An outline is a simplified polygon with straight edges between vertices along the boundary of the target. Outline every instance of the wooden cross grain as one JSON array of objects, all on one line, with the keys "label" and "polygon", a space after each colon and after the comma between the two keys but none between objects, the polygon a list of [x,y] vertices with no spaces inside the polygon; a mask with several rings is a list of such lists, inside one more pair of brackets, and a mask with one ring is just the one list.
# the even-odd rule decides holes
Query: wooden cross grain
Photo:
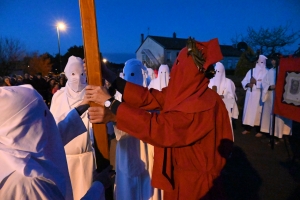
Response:
[{"label": "wooden cross grain", "polygon": [[[84,49],[85,55],[85,61],[87,74],[88,84],[93,85],[102,86],[101,62],[101,58],[98,43],[98,39],[96,19],[95,5],[94,0],[79,0],[79,3],[81,19],[83,38]],[[96,155],[97,171],[101,171],[107,167],[110,164],[109,159],[109,153],[108,140],[106,128],[106,124],[93,124],[93,129],[95,141],[95,151]],[[92,102],[89,105],[94,107],[101,106],[97,104]]]}]

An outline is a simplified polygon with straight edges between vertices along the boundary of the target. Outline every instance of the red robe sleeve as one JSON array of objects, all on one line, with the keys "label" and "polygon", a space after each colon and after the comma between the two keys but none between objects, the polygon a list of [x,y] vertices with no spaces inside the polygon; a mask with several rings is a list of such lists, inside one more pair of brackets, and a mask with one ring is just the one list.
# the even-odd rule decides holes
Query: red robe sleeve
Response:
[{"label": "red robe sleeve", "polygon": [[[180,147],[187,146],[201,139],[213,129],[213,124],[211,123],[211,119],[209,115],[213,116],[213,110],[205,111],[201,113],[194,114],[190,114],[181,112],[169,112],[157,114],[158,113],[151,113],[147,111],[132,107],[125,103],[122,103],[119,107],[117,113],[117,125],[119,129],[124,131],[135,137],[140,139],[155,146],[162,147]],[[188,128],[190,132],[197,132],[197,134],[186,134]],[[200,125],[203,128],[199,129]]]},{"label": "red robe sleeve", "polygon": [[[152,90],[148,91],[148,89],[127,82],[124,93],[124,101],[119,107],[117,113],[117,126],[119,129],[128,133],[135,137],[140,139],[155,146],[162,147],[180,147],[187,146],[197,141],[210,132],[213,128],[209,115],[213,116],[213,110],[200,113],[185,113],[177,111],[163,112],[159,114],[155,113],[151,113],[146,110],[161,109],[164,103],[164,93],[156,90]],[[193,132],[197,132],[197,134],[186,134],[188,129]]]},{"label": "red robe sleeve", "polygon": [[160,91],[153,89],[149,89],[129,82],[127,82],[125,88],[123,96],[123,102],[125,102],[131,106],[136,108],[140,108],[146,110],[162,110],[164,103],[165,94],[165,90]]}]

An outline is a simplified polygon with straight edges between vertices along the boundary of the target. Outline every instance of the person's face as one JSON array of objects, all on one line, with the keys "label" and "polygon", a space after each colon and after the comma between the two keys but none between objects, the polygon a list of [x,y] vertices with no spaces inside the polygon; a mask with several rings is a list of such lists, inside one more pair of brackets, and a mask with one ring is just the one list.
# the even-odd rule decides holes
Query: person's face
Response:
[{"label": "person's face", "polygon": [[276,60],[272,59],[271,62],[272,66],[275,67],[276,67]]},{"label": "person's face", "polygon": [[40,79],[41,79],[42,76],[41,75],[37,75],[37,78]]},{"label": "person's face", "polygon": [[24,74],[24,78],[27,79],[29,78],[29,76],[26,72],[26,74]]},{"label": "person's face", "polygon": [[5,83],[10,84],[10,82],[9,78],[5,78],[4,81]]},{"label": "person's face", "polygon": [[52,79],[50,82],[50,85],[54,85],[55,81],[55,80]]}]

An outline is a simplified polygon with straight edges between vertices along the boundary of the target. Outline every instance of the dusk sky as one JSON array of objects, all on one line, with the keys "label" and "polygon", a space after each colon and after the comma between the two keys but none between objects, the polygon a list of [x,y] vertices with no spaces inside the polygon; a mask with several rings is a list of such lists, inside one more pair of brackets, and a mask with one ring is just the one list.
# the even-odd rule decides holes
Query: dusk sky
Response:
[{"label": "dusk sky", "polygon": [[[142,32],[146,39],[147,35],[172,37],[173,32],[176,32],[178,38],[187,38],[191,36],[200,41],[205,41],[217,37],[221,44],[232,45],[231,38],[233,38],[238,34],[246,35],[247,31],[247,27],[254,27],[257,31],[260,27],[271,28],[288,24],[295,31],[300,30],[300,0],[254,0],[250,1],[236,0],[225,1],[217,0],[146,0],[142,1],[136,0],[95,0],[100,51],[109,61],[117,63],[122,63],[135,56],[135,51],[139,48]],[[60,32],[61,54],[65,54],[68,48],[75,45],[79,46],[83,45],[80,19],[79,4],[78,0],[0,0],[0,37],[7,37],[17,39],[21,41],[29,52],[36,51],[43,53],[47,52],[53,55],[58,53],[56,25],[58,21],[66,22],[67,28],[65,32]],[[288,50],[292,52],[296,50],[300,41],[298,40],[294,45],[286,48]]]}]

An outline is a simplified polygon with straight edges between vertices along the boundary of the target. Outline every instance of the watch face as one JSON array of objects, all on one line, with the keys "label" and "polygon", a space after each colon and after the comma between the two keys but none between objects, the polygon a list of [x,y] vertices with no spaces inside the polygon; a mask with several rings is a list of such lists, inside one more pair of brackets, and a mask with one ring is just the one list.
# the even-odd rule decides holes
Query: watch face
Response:
[{"label": "watch face", "polygon": [[106,100],[104,106],[107,107],[108,107],[112,104],[111,103],[108,99],[107,102]]}]

